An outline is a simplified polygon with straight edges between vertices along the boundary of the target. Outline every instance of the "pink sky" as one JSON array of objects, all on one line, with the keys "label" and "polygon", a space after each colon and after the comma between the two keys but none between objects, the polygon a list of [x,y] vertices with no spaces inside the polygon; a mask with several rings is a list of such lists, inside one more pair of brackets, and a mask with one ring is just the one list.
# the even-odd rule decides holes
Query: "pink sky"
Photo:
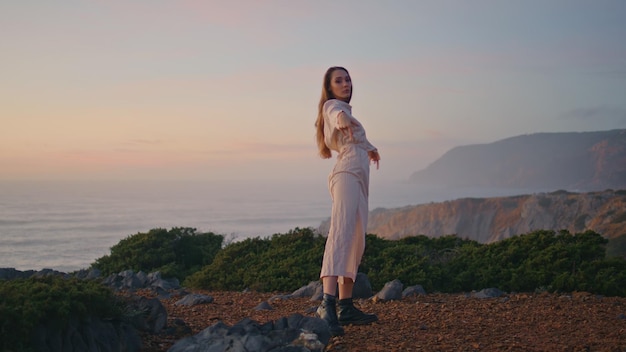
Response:
[{"label": "pink sky", "polygon": [[354,0],[339,3],[328,1],[301,4],[288,1],[251,2],[189,1],[164,3],[108,1],[61,4],[39,1],[0,4],[0,41],[3,45],[0,88],[0,179],[169,179],[324,178],[333,163],[316,158],[313,124],[324,71],[331,65],[343,65],[351,71],[355,87],[353,101],[354,115],[365,125],[369,138],[381,150],[381,167],[375,178],[403,181],[456,145],[491,142],[524,133],[584,131],[626,128],[626,23],[626,4],[622,1],[476,1],[470,6],[464,1],[375,2]]}]

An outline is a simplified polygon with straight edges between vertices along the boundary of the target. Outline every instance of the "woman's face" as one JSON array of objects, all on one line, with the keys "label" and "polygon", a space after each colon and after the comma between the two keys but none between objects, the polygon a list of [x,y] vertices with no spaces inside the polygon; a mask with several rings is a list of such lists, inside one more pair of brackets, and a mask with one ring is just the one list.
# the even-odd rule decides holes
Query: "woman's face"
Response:
[{"label": "woman's face", "polygon": [[341,69],[337,69],[332,72],[330,82],[330,89],[334,97],[341,100],[345,101],[349,101],[351,96],[352,84],[351,79],[347,72]]}]

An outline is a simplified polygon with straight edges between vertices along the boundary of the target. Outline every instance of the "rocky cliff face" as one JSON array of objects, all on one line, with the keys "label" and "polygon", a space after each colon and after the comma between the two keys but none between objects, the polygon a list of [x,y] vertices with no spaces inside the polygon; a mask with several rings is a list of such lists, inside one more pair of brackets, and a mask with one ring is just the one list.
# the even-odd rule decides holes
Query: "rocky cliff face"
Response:
[{"label": "rocky cliff face", "polygon": [[[578,233],[590,229],[609,239],[626,234],[626,190],[616,191],[608,190],[603,192],[571,193],[563,191],[506,197],[486,198],[467,198],[449,201],[390,209],[376,209],[370,212],[367,232],[389,239],[398,239],[409,236],[424,235],[431,237],[453,234],[463,238],[468,238],[483,243],[489,243],[513,236],[527,233],[537,230],[567,230],[572,233]],[[327,220],[320,227],[320,232],[326,234],[329,224]]]}]

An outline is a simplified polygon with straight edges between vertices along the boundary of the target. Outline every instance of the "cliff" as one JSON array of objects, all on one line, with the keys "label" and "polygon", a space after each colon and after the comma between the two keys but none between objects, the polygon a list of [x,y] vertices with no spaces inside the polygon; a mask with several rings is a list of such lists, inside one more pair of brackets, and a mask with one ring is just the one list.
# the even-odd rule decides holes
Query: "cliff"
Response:
[{"label": "cliff", "polygon": [[[571,234],[592,230],[610,239],[626,234],[626,191],[607,190],[602,192],[574,193],[563,191],[506,197],[484,198],[465,198],[456,200],[389,209],[379,208],[370,212],[367,232],[389,239],[396,239],[416,235],[425,235],[431,237],[453,234],[463,238],[468,238],[483,243],[489,243],[517,235],[539,230],[568,230]],[[326,221],[320,225],[320,232],[326,234],[330,223]]]},{"label": "cliff", "polygon": [[466,187],[488,187],[540,191],[561,189],[583,192],[626,188],[626,130],[618,130],[590,132],[542,133],[517,136],[490,143],[455,147],[424,169],[413,173],[410,177],[411,182],[425,186]]}]

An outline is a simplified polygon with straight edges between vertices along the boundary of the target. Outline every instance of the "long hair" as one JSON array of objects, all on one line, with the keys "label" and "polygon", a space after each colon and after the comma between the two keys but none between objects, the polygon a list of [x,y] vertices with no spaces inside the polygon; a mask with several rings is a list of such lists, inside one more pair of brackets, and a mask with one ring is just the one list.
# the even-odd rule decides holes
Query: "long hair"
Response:
[{"label": "long hair", "polygon": [[[315,123],[316,131],[316,140],[320,157],[327,159],[332,157],[331,151],[325,143],[324,130],[323,106],[326,101],[335,98],[331,90],[331,81],[332,73],[337,70],[343,70],[350,76],[349,72],[345,68],[338,66],[333,66],[328,69],[325,74],[323,80],[322,91],[318,107],[318,112],[317,119]],[[352,90],[348,99],[348,103],[350,102],[352,94]]]}]

